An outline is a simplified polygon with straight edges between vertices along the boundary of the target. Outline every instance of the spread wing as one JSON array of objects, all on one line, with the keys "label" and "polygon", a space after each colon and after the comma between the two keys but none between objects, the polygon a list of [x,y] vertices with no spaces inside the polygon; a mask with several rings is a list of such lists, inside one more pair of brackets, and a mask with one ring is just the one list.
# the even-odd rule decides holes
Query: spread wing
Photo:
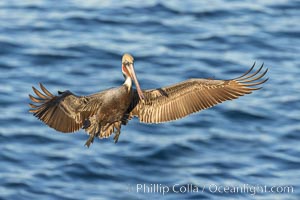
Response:
[{"label": "spread wing", "polygon": [[88,96],[77,96],[70,91],[58,92],[58,96],[56,96],[51,93],[40,83],[41,92],[32,86],[34,92],[38,97],[29,96],[31,100],[34,104],[31,103],[29,104],[32,109],[30,111],[38,118],[49,126],[59,131],[67,133],[68,132],[73,132],[79,130],[83,125],[86,119],[95,114],[101,105],[101,93],[96,94]]},{"label": "spread wing", "polygon": [[132,116],[137,116],[141,122],[148,123],[158,123],[170,121],[182,118],[192,113],[209,108],[225,101],[235,99],[246,94],[250,94],[252,91],[260,89],[260,87],[254,87],[262,84],[268,80],[268,79],[261,80],[268,71],[268,68],[262,73],[260,73],[263,68],[263,64],[256,72],[251,73],[255,65],[255,62],[251,69],[241,76],[234,79],[228,80],[193,79],[188,80],[183,82],[166,87],[143,91],[145,97],[145,101],[140,101],[136,93],[134,99],[129,115]]}]

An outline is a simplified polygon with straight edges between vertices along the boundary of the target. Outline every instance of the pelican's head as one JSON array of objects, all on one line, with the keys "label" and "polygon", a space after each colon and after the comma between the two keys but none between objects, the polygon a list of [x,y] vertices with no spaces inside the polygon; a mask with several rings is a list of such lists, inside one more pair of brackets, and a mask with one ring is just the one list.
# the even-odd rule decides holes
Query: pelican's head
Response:
[{"label": "pelican's head", "polygon": [[135,74],[134,67],[134,57],[127,53],[125,53],[122,58],[122,72],[127,80],[127,78],[128,78],[134,81],[140,100],[144,99],[144,96],[142,90],[140,88],[139,83]]},{"label": "pelican's head", "polygon": [[133,65],[134,62],[134,60],[133,56],[127,53],[125,53],[122,58],[122,64],[128,63],[132,63]]}]

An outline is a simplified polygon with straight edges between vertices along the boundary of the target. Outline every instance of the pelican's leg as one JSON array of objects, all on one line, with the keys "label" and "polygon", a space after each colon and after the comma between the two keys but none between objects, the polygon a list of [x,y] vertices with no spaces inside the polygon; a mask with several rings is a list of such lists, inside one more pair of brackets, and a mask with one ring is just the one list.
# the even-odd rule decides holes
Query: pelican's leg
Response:
[{"label": "pelican's leg", "polygon": [[92,143],[93,143],[95,135],[94,134],[90,134],[89,139],[86,141],[85,146],[87,146],[89,148]]},{"label": "pelican's leg", "polygon": [[120,126],[116,126],[116,128],[115,126],[116,130],[114,138],[115,143],[117,143],[120,135]]},{"label": "pelican's leg", "polygon": [[97,137],[99,135],[101,128],[101,126],[97,119],[95,115],[94,115],[84,122],[83,126],[83,130],[84,128],[85,130],[89,135],[89,139],[86,141],[85,146],[89,147],[93,142],[95,137]]},{"label": "pelican's leg", "polygon": [[86,141],[85,146],[87,146],[89,148],[90,145],[94,142],[94,138],[97,137],[98,137],[99,134],[101,129],[100,124],[99,126],[95,126],[97,127],[93,129],[93,132],[91,132],[88,140]]}]

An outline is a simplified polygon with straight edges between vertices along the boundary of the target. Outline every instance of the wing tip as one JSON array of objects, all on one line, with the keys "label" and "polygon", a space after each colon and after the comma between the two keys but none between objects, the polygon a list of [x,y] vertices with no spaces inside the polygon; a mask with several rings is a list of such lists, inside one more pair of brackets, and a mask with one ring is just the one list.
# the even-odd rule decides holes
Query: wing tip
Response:
[{"label": "wing tip", "polygon": [[[261,72],[264,67],[264,62],[263,62],[259,69],[251,74],[249,74],[252,70],[254,65],[252,66],[250,70],[249,70],[243,75],[237,78],[233,79],[233,80],[237,82],[243,86],[248,87],[260,85],[268,81],[269,79],[269,77],[262,79],[266,75],[269,70],[267,67],[263,72]],[[252,88],[253,90],[255,89],[253,88]]]}]

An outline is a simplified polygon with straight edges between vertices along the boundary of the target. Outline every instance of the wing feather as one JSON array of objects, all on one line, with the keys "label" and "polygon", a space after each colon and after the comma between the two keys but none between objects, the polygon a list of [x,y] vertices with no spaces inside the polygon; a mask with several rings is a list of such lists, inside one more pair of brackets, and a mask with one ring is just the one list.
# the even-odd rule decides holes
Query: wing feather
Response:
[{"label": "wing feather", "polygon": [[268,78],[261,80],[267,73],[268,69],[261,73],[264,66],[262,65],[257,71],[252,72],[256,63],[244,74],[234,79],[226,80],[196,79],[192,79],[166,87],[148,90],[143,91],[145,98],[143,101],[139,101],[138,95],[135,94],[133,104],[130,110],[130,116],[135,116],[139,117],[140,121],[146,123],[158,123],[170,121],[182,118],[192,113],[209,108],[225,101],[239,98],[241,96],[252,93],[252,91],[260,89],[260,87],[254,87],[265,83],[268,79]]},{"label": "wing feather", "polygon": [[32,86],[34,93],[38,96],[36,97],[29,95],[29,97],[33,103],[28,103],[31,108],[29,111],[35,116],[49,126],[57,130],[65,133],[77,131],[82,127],[85,120],[96,113],[101,104],[101,95],[100,93],[88,96],[78,96],[69,91],[59,92],[59,96],[56,96],[51,93],[40,83],[41,92]]}]

